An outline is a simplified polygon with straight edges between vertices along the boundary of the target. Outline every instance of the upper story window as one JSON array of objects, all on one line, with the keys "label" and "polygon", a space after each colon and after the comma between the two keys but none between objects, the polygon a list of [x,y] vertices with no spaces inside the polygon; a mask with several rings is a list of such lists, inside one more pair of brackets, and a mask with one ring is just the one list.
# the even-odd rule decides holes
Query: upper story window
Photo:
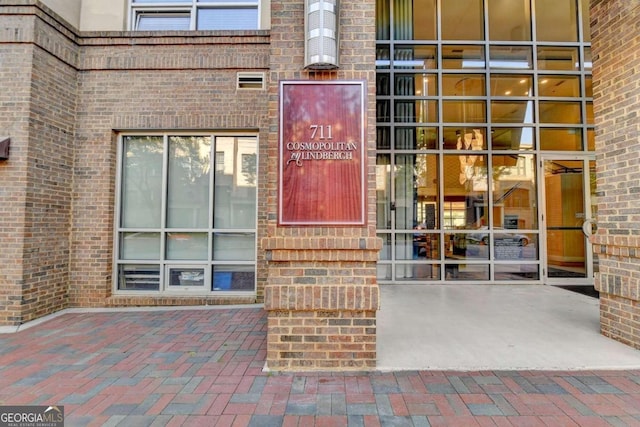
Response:
[{"label": "upper story window", "polygon": [[259,10],[258,6],[259,0],[131,0],[131,26],[133,30],[144,31],[171,30],[247,30],[258,29],[259,23]]}]

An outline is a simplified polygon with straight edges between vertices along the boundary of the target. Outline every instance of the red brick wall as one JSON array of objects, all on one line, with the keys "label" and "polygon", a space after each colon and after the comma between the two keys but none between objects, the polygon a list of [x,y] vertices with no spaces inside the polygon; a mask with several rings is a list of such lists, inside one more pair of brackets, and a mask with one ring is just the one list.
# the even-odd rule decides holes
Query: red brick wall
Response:
[{"label": "red brick wall", "polygon": [[599,272],[596,276],[596,287],[600,292],[602,333],[636,348],[640,348],[640,218],[640,139],[640,78],[637,71],[640,66],[640,39],[635,29],[640,18],[640,3],[626,0],[592,0],[591,8],[594,98],[594,110],[596,121],[598,222],[598,234],[593,238],[594,250],[599,256]]},{"label": "red brick wall", "polygon": [[69,231],[71,215],[76,96],[76,64],[78,50],[73,33],[50,16],[48,9],[30,6],[27,1],[21,6],[0,6],[0,84],[3,88],[0,95],[0,134],[12,137],[10,160],[0,163],[0,181],[3,187],[0,191],[0,240],[2,247],[0,255],[0,324],[17,325],[66,307],[69,272]]},{"label": "red brick wall", "polygon": [[[268,232],[262,243],[268,262],[268,281],[265,291],[265,308],[269,311],[267,364],[272,369],[368,369],[376,366],[375,344],[376,312],[379,302],[376,274],[376,263],[381,244],[375,233],[375,5],[372,1],[340,3],[340,69],[336,71],[304,71],[304,2],[300,0],[286,0],[272,3],[271,76],[269,94],[269,114],[272,131],[269,136],[269,169],[266,181],[268,197]],[[367,84],[367,208],[367,221],[364,227],[279,227],[277,222],[278,142],[278,84],[279,80],[365,80]]]}]

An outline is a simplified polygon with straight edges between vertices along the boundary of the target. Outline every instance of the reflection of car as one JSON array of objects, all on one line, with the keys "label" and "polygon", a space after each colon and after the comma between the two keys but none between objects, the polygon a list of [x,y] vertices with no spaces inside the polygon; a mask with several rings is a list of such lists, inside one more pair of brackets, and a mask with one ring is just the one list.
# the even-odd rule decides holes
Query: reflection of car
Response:
[{"label": "reflection of car", "polygon": [[[527,246],[529,243],[529,237],[523,234],[511,233],[505,232],[503,228],[495,227],[493,235],[494,239],[494,244],[499,245]],[[484,226],[479,229],[479,232],[466,234],[466,240],[470,243],[488,245],[489,243],[488,227]]]}]

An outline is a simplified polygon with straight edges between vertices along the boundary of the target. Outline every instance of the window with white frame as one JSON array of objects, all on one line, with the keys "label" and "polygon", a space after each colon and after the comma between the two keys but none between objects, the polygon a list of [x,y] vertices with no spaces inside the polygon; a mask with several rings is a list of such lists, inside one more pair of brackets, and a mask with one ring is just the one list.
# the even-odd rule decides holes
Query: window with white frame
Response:
[{"label": "window with white frame", "polygon": [[119,185],[116,219],[116,286],[116,291],[167,293],[255,292],[256,242],[257,137],[240,135],[165,135],[124,135],[120,138]]},{"label": "window with white frame", "polygon": [[130,21],[132,30],[143,31],[174,30],[246,30],[259,29],[259,0],[130,0],[131,8]]}]

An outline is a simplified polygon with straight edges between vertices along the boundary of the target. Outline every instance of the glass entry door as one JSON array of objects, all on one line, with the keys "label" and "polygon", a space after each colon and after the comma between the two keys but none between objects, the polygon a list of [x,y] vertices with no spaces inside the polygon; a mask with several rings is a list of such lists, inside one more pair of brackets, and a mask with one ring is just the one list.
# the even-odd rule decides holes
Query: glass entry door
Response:
[{"label": "glass entry door", "polygon": [[595,161],[591,158],[551,157],[546,155],[541,161],[541,176],[545,177],[542,188],[544,205],[541,218],[544,246],[544,280],[547,285],[593,285],[593,256],[588,236],[595,231],[595,221],[597,210],[595,203]]}]

